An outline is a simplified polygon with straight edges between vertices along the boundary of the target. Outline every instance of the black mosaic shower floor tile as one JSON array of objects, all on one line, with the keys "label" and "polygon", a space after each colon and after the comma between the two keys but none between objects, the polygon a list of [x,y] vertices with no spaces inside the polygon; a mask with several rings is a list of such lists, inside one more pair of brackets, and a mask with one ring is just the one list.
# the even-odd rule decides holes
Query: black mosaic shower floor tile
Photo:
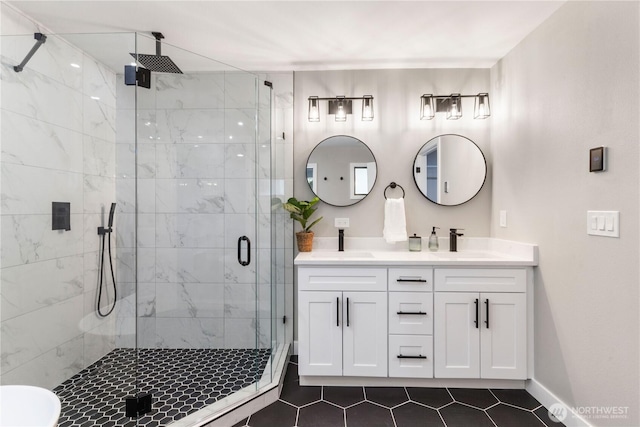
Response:
[{"label": "black mosaic shower floor tile", "polygon": [[[262,375],[270,354],[269,349],[139,349],[117,349],[54,389],[62,404],[59,427],[84,427],[88,426],[115,427],[156,427],[165,426],[186,416],[257,381]],[[135,419],[125,416],[125,399],[138,393],[151,393],[153,397],[152,412]]]}]

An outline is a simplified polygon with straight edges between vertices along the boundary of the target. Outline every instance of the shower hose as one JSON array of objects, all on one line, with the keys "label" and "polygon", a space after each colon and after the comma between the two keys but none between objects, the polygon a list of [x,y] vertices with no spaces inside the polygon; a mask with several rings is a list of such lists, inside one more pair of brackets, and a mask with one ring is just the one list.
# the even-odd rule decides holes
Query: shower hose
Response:
[{"label": "shower hose", "polygon": [[[97,314],[101,317],[106,317],[114,311],[117,299],[117,290],[113,266],[113,262],[111,252],[111,228],[104,230],[102,237],[102,245],[101,249],[99,275],[100,275],[98,291],[97,306]],[[110,268],[113,285],[113,289],[114,293],[113,298],[113,303],[110,308],[106,313],[102,313],[101,304],[103,287],[104,269],[105,241],[108,234],[108,249]],[[105,280],[104,286],[106,286],[106,282]]]}]

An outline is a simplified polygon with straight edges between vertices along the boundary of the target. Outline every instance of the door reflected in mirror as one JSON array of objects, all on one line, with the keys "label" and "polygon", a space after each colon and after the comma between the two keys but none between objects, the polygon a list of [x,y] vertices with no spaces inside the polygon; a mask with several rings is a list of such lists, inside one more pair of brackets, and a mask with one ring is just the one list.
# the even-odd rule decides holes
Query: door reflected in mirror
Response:
[{"label": "door reflected in mirror", "polygon": [[416,185],[421,193],[429,200],[440,205],[453,206],[462,204],[470,200],[477,195],[485,182],[487,169],[486,160],[480,148],[471,140],[463,136],[452,134],[444,134],[429,140],[419,151],[414,161],[413,174]]},{"label": "door reflected in mirror", "polygon": [[325,203],[336,206],[349,206],[358,202],[368,195],[376,181],[377,173],[376,160],[371,151],[363,142],[356,138],[344,135],[336,135],[328,138],[320,142],[313,150],[309,156],[306,168],[306,177],[311,190]]}]

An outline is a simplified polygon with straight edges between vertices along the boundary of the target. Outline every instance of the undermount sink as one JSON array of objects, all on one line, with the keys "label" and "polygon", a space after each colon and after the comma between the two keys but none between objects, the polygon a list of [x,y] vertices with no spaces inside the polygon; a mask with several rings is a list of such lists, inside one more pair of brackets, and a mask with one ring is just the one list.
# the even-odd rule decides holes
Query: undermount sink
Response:
[{"label": "undermount sink", "polygon": [[38,387],[22,385],[8,385],[6,386],[0,386],[0,427],[24,427],[28,426],[51,427],[57,426],[61,408],[60,400],[54,393],[46,389]]},{"label": "undermount sink", "polygon": [[336,251],[337,252],[323,251],[316,252],[311,252],[311,257],[319,259],[354,259],[363,258],[368,259],[375,258],[371,252],[351,251],[346,251],[342,252]]}]

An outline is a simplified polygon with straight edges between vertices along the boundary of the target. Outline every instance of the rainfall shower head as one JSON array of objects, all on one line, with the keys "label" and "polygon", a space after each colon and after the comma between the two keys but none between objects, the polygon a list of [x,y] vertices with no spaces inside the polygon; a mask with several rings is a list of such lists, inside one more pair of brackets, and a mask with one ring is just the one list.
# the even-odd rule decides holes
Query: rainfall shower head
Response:
[{"label": "rainfall shower head", "polygon": [[156,39],[156,55],[146,54],[139,54],[131,53],[131,56],[140,64],[151,71],[155,72],[172,73],[183,74],[179,67],[170,59],[170,57],[161,55],[161,41],[159,41],[165,37],[161,33],[157,32],[152,32],[152,33]]}]

